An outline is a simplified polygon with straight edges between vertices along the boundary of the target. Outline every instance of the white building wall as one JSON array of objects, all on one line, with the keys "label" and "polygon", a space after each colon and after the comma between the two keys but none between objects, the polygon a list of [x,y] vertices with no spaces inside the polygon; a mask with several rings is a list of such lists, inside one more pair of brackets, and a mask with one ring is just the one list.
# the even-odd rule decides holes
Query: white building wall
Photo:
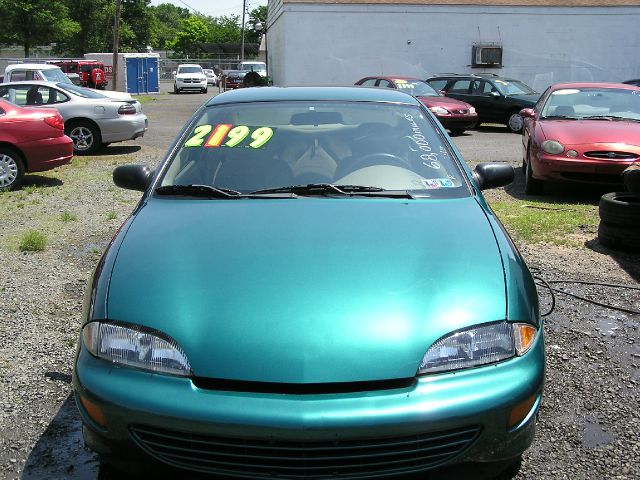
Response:
[{"label": "white building wall", "polygon": [[[272,0],[269,7],[277,6],[270,19],[269,42],[270,72],[276,85],[349,85],[367,75],[392,74],[424,78],[442,72],[471,73],[488,72],[520,79],[540,91],[553,83],[564,81],[619,81],[640,77],[640,7],[500,7],[496,6],[396,5],[292,4]],[[470,68],[473,43],[500,43],[503,47],[503,68]]]}]

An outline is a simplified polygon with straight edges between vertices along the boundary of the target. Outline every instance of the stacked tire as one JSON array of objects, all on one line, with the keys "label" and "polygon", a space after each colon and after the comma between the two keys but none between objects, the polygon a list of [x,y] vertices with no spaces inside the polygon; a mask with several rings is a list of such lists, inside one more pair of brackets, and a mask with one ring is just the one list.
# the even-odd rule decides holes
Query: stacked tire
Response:
[{"label": "stacked tire", "polygon": [[634,252],[640,252],[640,193],[636,192],[614,192],[603,195],[600,200],[599,206],[600,224],[598,230],[598,238],[600,243],[613,249]]}]

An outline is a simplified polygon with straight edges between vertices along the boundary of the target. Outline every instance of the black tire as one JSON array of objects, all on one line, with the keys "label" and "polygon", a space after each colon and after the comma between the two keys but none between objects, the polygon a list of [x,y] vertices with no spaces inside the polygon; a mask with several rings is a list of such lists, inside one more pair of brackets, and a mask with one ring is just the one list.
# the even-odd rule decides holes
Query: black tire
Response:
[{"label": "black tire", "polygon": [[533,178],[531,159],[529,158],[525,166],[525,194],[530,195],[540,195],[544,194],[544,182],[540,180]]},{"label": "black tire", "polygon": [[628,192],[612,192],[602,196],[599,203],[599,213],[601,221],[611,225],[615,225],[634,228],[640,228],[640,194]]},{"label": "black tire", "polygon": [[175,83],[174,83],[174,94],[179,94],[180,92],[181,91],[177,88],[177,84]]},{"label": "black tire", "polygon": [[634,166],[626,169],[623,173],[623,181],[628,191],[640,194],[640,169]]},{"label": "black tire", "polygon": [[616,250],[632,252],[640,252],[640,227],[634,228],[608,224],[604,222],[601,222],[598,229],[598,239],[601,244]]},{"label": "black tire", "polygon": [[202,93],[207,94],[208,92],[208,88],[204,88],[202,91]]},{"label": "black tire", "polygon": [[450,131],[452,136],[455,136],[462,135],[465,131],[467,129],[463,128],[451,128]]},{"label": "black tire", "polygon": [[520,109],[514,109],[509,111],[506,117],[505,123],[510,132],[515,133],[521,133],[524,123],[523,118],[519,115]]},{"label": "black tire", "polygon": [[101,147],[102,143],[101,135],[99,129],[91,122],[83,120],[77,120],[65,125],[65,134],[73,139],[74,147],[74,155],[89,155],[94,153]]},{"label": "black tire", "polygon": [[3,146],[0,149],[0,191],[14,190],[20,187],[24,179],[25,171],[24,160],[19,152],[9,147]]}]

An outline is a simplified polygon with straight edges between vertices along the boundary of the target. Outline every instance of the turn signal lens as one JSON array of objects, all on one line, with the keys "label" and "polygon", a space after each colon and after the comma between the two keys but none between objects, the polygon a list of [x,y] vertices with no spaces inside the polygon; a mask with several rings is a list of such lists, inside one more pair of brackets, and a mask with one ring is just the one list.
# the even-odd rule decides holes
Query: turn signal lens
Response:
[{"label": "turn signal lens", "polygon": [[106,418],[101,408],[96,404],[92,402],[86,398],[80,395],[80,401],[86,412],[93,421],[97,424],[105,428],[107,427],[107,423]]},{"label": "turn signal lens", "polygon": [[516,354],[520,356],[524,355],[532,346],[537,334],[538,329],[531,325],[523,323],[516,323],[514,326],[514,338]]},{"label": "turn signal lens", "polygon": [[129,104],[125,104],[125,105],[120,106],[118,110],[118,114],[125,115],[136,114],[136,107],[133,105]]},{"label": "turn signal lens", "polygon": [[64,122],[62,117],[58,114],[54,116],[46,117],[43,119],[45,123],[54,128],[60,130],[64,130]]},{"label": "turn signal lens", "polygon": [[567,151],[566,155],[571,158],[577,158],[578,156],[578,152],[574,150],[571,150]]},{"label": "turn signal lens", "polygon": [[508,428],[512,428],[522,422],[526,418],[534,404],[536,399],[536,393],[518,404],[511,410],[509,417],[508,424]]}]

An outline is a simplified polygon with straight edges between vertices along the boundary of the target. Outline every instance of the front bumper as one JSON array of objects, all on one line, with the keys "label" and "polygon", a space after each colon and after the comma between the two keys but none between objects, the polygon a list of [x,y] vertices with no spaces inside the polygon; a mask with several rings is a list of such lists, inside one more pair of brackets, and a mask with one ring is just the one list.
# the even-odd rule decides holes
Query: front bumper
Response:
[{"label": "front bumper", "polygon": [[180,90],[203,90],[207,88],[208,84],[206,79],[176,79],[175,82],[176,88]]},{"label": "front bumper", "polygon": [[[548,154],[540,149],[533,159],[533,172],[536,179],[554,182],[566,181],[579,183],[598,184],[622,184],[622,172],[637,160],[596,159],[585,157],[583,151],[573,146],[567,146],[562,154],[558,155]],[[567,150],[575,150],[579,153],[577,158],[566,157]],[[590,151],[597,151],[593,147]]]},{"label": "front bumper", "polygon": [[[274,472],[285,478],[322,478],[330,467],[342,471],[340,478],[362,478],[409,473],[462,462],[493,462],[517,457],[531,444],[535,429],[535,414],[539,405],[544,381],[544,346],[541,332],[531,351],[524,356],[486,367],[423,377],[407,388],[340,394],[293,395],[204,390],[195,386],[190,379],[159,375],[118,367],[97,359],[81,347],[74,372],[75,393],[100,407],[106,419],[106,429],[96,424],[78,401],[86,432],[85,439],[90,447],[102,454],[130,456],[144,452],[155,459],[179,468],[252,478],[267,478]],[[511,429],[506,426],[512,407],[533,396],[536,400],[523,421]],[[315,470],[310,458],[316,453],[329,451],[334,455]],[[427,456],[420,461],[416,459],[416,447]],[[338,455],[339,465],[325,466],[335,461]],[[410,450],[408,461],[404,445]],[[356,462],[356,470],[349,470]]]},{"label": "front bumper", "polygon": [[436,114],[436,116],[443,126],[448,129],[470,129],[474,128],[477,124],[478,118],[477,114],[456,114],[440,115]]}]

